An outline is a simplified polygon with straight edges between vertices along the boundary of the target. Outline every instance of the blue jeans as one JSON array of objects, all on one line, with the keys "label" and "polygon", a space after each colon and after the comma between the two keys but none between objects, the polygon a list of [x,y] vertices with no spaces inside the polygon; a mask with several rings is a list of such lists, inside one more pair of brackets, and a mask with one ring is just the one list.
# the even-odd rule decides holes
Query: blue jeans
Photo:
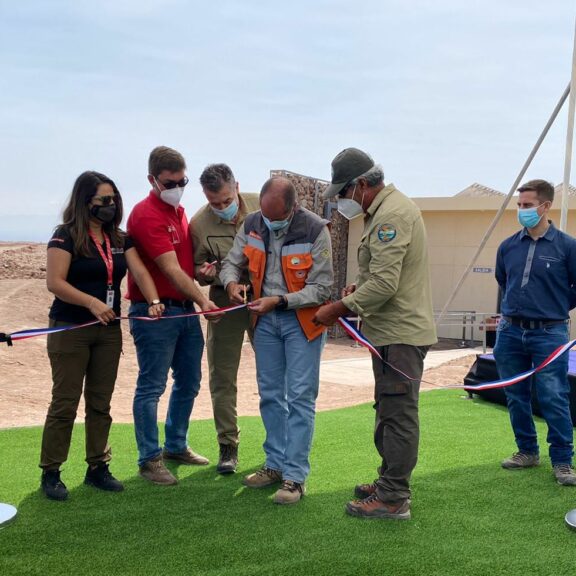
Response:
[{"label": "blue jeans", "polygon": [[[506,397],[512,426],[519,451],[529,454],[539,454],[537,435],[532,415],[531,400],[531,389],[534,382],[542,414],[548,425],[547,440],[550,446],[549,453],[553,465],[572,463],[573,449],[573,427],[570,411],[568,372],[568,352],[559,358],[544,369],[526,380],[505,388]],[[569,341],[568,324],[552,324],[540,329],[526,330],[503,319],[499,324],[494,352],[500,378],[506,378],[519,374],[541,364],[554,350]]]},{"label": "blue jeans", "polygon": [[[139,453],[139,466],[161,454],[158,437],[157,410],[159,399],[165,391],[169,368],[172,368],[173,383],[165,425],[165,450],[175,453],[188,449],[187,436],[190,417],[195,399],[200,389],[201,373],[201,362],[204,345],[204,340],[198,316],[184,318],[160,320],[156,321],[130,320],[130,327],[136,347],[139,369],[133,406],[136,439]],[[129,315],[134,316],[148,316],[148,307],[146,303],[137,303],[130,306]],[[164,316],[168,317],[185,313],[181,307],[167,307]]]},{"label": "blue jeans", "polygon": [[266,456],[266,466],[282,473],[283,479],[301,483],[305,481],[310,469],[309,457],[314,429],[315,411],[315,402],[318,395],[320,359],[324,339],[319,337],[309,343],[303,332],[294,311],[273,311],[260,318],[255,330],[254,340],[261,415],[266,432],[266,439],[263,446]]}]

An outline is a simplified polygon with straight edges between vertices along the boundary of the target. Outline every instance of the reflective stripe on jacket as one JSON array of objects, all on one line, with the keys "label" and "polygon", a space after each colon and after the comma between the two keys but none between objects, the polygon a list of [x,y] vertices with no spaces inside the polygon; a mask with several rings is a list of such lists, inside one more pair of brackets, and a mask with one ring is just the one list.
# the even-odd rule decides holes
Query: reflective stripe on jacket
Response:
[{"label": "reflective stripe on jacket", "polygon": [[[295,212],[281,249],[281,259],[283,275],[288,292],[296,292],[304,288],[309,273],[313,265],[312,247],[317,237],[328,223],[308,210],[298,208]],[[248,260],[248,268],[251,282],[256,300],[261,297],[266,267],[266,257],[270,233],[263,220],[260,211],[246,216],[244,228],[247,242],[243,252]],[[295,309],[296,314],[302,329],[309,341],[313,340],[324,332],[325,327],[315,325],[312,321],[318,306]]]}]

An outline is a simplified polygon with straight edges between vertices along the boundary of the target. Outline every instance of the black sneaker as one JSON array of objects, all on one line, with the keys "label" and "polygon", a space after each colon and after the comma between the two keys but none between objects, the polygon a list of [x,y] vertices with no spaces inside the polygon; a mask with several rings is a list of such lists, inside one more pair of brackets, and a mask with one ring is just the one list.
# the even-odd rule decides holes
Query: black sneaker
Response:
[{"label": "black sneaker", "polygon": [[68,498],[69,493],[65,485],[60,478],[60,470],[47,470],[42,473],[41,482],[41,488],[47,498],[52,500],[63,501]]},{"label": "black sneaker", "polygon": [[121,492],[124,488],[123,484],[113,477],[109,470],[108,464],[104,463],[100,463],[94,468],[88,467],[85,478],[84,484],[89,485],[102,490],[116,492]]},{"label": "black sneaker", "polygon": [[216,469],[219,474],[231,474],[236,472],[238,461],[238,447],[233,445],[225,444],[220,444],[220,457]]}]

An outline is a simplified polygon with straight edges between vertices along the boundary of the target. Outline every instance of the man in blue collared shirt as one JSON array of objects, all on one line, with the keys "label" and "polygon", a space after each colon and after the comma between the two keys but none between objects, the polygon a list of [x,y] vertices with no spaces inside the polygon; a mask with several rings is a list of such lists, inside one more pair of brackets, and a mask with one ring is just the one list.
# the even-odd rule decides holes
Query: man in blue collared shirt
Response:
[{"label": "man in blue collared shirt", "polygon": [[[569,340],[569,311],[571,307],[572,285],[576,283],[576,239],[556,229],[547,217],[554,198],[554,187],[544,180],[531,180],[519,188],[518,219],[523,229],[502,242],[497,253],[496,278],[502,290],[502,317],[498,330],[494,354],[501,379],[514,376],[542,363],[552,352]],[[538,466],[540,462],[538,442],[531,409],[531,389],[534,382],[542,413],[548,425],[549,452],[556,480],[562,485],[576,485],[576,474],[572,466],[573,448],[573,426],[570,413],[568,371],[568,354],[564,354],[533,377],[505,388],[507,402],[518,451],[502,462],[502,467],[511,470]]]}]

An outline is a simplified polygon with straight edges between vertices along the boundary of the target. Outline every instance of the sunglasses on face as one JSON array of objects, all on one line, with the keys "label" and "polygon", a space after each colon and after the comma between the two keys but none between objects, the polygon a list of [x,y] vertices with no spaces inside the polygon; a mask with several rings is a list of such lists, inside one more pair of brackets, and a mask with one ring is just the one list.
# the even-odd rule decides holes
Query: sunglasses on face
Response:
[{"label": "sunglasses on face", "polygon": [[98,201],[104,206],[108,206],[113,203],[115,204],[116,202],[116,196],[114,195],[112,196],[108,195],[106,196],[93,196],[92,199],[94,201]]},{"label": "sunglasses on face", "polygon": [[188,184],[189,180],[186,176],[179,181],[174,181],[168,180],[167,182],[163,182],[159,181],[158,182],[163,185],[165,189],[172,189],[178,187],[184,187]]}]

